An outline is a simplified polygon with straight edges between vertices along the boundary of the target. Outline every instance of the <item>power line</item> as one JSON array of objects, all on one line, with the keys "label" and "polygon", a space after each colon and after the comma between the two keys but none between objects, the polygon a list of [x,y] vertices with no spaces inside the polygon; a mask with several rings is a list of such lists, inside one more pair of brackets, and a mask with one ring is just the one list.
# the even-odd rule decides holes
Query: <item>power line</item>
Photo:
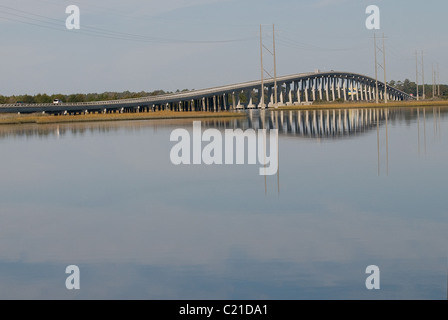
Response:
[{"label": "power line", "polygon": [[[105,38],[119,40],[133,41],[147,43],[166,43],[170,44],[174,43],[187,44],[191,43],[194,44],[210,44],[231,43],[247,41],[253,39],[253,37],[242,38],[238,39],[212,40],[195,40],[177,39],[157,37],[128,33],[114,31],[83,24],[83,28],[76,31],[76,33],[95,37]],[[4,20],[19,22],[19,23],[60,31],[66,31],[66,28],[62,29],[60,20],[45,16],[1,5],[0,7],[10,11],[1,10],[0,13],[8,16],[0,16]],[[9,16],[17,17],[13,19]],[[19,18],[28,20],[24,21]],[[41,18],[46,19],[48,20],[42,20]],[[35,22],[36,23],[30,22],[30,20]]]}]

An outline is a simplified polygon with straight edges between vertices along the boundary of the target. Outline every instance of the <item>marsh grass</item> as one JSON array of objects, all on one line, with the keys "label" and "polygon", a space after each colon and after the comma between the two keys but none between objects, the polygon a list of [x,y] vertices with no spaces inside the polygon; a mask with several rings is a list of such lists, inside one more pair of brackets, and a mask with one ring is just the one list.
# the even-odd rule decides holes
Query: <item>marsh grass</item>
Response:
[{"label": "marsh grass", "polygon": [[0,124],[40,124],[63,123],[89,122],[100,121],[119,121],[163,119],[188,119],[192,118],[196,119],[225,118],[246,117],[245,113],[221,112],[217,113],[205,112],[184,112],[162,111],[158,111],[156,112],[145,113],[101,114],[71,115],[57,115],[35,114],[0,114]]}]

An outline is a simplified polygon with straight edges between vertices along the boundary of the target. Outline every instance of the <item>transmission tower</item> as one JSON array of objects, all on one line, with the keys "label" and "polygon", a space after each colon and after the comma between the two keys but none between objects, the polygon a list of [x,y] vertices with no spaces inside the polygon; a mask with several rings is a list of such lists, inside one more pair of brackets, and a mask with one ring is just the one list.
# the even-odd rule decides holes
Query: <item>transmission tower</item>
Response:
[{"label": "transmission tower", "polygon": [[[272,28],[273,35],[272,44],[272,49],[270,49],[263,44],[262,31],[262,26],[260,23],[260,50],[261,72],[261,103],[260,107],[264,107],[264,86],[265,74],[267,74],[270,79],[274,79],[274,107],[277,107],[278,103],[277,86],[277,82],[276,61],[275,38],[275,26],[273,23]],[[270,72],[265,69],[263,63],[263,48],[272,55],[273,59],[273,77]]]},{"label": "transmission tower", "polygon": [[[382,39],[382,47],[377,46],[377,41],[376,34],[374,34],[374,46],[375,68],[376,90],[376,103],[379,103],[378,80],[378,67],[382,68],[383,69],[384,79],[384,102],[387,103],[387,91],[386,70],[386,63],[385,42],[384,44],[385,37],[383,32]],[[379,63],[377,57],[378,52],[382,52],[381,53],[383,57],[383,64]]]}]

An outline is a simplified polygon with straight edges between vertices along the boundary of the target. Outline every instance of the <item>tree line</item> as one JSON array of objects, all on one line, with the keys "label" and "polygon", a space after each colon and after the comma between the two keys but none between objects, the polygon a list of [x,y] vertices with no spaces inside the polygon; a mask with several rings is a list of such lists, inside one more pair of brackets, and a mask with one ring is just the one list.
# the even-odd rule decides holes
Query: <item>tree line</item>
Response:
[{"label": "tree line", "polygon": [[[0,104],[6,104],[25,103],[29,104],[36,103],[52,103],[56,99],[66,102],[74,103],[77,102],[87,102],[102,101],[122,99],[137,98],[173,93],[175,92],[160,90],[157,90],[150,92],[143,91],[139,92],[132,92],[128,91],[120,92],[115,92],[93,93],[83,94],[79,93],[66,95],[62,94],[55,94],[49,95],[40,93],[33,96],[28,94],[7,96],[0,95]],[[181,91],[176,89],[176,92],[182,92],[189,91],[187,88]]]},{"label": "tree line", "polygon": [[[388,82],[388,86],[390,86],[409,94],[414,95],[412,96],[417,96],[417,87],[416,83],[409,80],[408,78],[403,81],[396,81],[392,80]],[[425,96],[427,98],[432,98],[433,92],[433,86],[429,84],[424,84]],[[448,99],[448,85],[440,85],[440,98]],[[421,97],[423,94],[423,89],[421,84],[419,84],[419,96]],[[436,90],[436,98],[438,95],[438,85],[435,86]]]}]

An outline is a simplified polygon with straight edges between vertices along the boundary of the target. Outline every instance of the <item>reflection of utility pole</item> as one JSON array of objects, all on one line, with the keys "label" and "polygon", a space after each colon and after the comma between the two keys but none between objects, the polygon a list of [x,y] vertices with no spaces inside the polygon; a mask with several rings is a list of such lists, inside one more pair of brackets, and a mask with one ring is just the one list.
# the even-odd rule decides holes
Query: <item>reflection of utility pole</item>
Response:
[{"label": "reflection of utility pole", "polygon": [[424,150],[426,156],[426,109],[427,108],[423,107],[423,111],[424,125]]},{"label": "reflection of utility pole", "polygon": [[380,156],[379,139],[379,111],[377,108],[376,113],[377,131],[377,152],[378,160],[377,158],[378,172],[378,177],[380,174]]},{"label": "reflection of utility pole", "polygon": [[389,175],[389,162],[388,145],[388,113],[389,109],[385,109],[385,113],[386,113],[385,117],[386,123],[386,174]]},{"label": "reflection of utility pole", "polygon": [[277,107],[277,102],[278,104],[277,98],[278,100],[277,91],[277,83],[276,66],[276,59],[275,42],[275,27],[273,23],[273,47],[274,65],[274,89],[275,97],[274,99],[275,107]]},{"label": "reflection of utility pole", "polygon": [[420,112],[418,107],[417,109],[417,114],[418,130],[418,152],[420,156]]}]

